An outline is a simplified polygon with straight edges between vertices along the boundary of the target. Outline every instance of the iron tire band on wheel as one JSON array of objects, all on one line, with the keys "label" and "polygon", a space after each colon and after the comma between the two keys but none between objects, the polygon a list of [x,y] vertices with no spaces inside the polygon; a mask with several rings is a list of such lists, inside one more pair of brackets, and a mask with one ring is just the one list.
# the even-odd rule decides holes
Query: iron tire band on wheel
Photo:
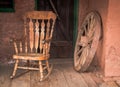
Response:
[{"label": "iron tire band on wheel", "polygon": [[101,20],[99,14],[97,12],[91,11],[93,12],[88,13],[84,20],[78,33],[78,34],[75,47],[74,56],[74,67],[76,71],[83,72],[87,70],[87,69],[90,65],[94,57],[98,46],[99,40],[101,36]]}]

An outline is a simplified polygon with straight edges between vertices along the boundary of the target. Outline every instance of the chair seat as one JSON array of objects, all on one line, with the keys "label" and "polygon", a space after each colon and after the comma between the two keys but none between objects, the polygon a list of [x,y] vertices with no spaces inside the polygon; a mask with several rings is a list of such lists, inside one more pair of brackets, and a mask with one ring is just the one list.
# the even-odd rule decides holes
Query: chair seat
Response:
[{"label": "chair seat", "polygon": [[21,53],[13,55],[13,59],[18,59],[31,60],[47,60],[49,57],[49,55],[45,55],[37,53]]}]

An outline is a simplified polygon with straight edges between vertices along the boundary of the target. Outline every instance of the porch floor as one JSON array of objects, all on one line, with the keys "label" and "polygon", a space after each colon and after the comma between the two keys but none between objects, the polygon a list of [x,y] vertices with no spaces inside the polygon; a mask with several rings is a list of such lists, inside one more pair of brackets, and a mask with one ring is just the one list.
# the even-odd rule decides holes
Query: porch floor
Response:
[{"label": "porch floor", "polygon": [[98,74],[95,72],[90,72],[80,73],[76,72],[73,68],[73,60],[71,59],[67,60],[69,59],[66,59],[62,60],[53,60],[54,65],[53,68],[51,75],[44,81],[43,82],[39,82],[39,75],[38,71],[30,71],[24,74],[23,75],[16,78],[12,79],[9,78],[12,72],[13,68],[13,64],[0,64],[0,87],[119,87],[120,85],[115,83],[116,82],[111,82],[110,85],[105,83],[102,79],[100,74]]}]

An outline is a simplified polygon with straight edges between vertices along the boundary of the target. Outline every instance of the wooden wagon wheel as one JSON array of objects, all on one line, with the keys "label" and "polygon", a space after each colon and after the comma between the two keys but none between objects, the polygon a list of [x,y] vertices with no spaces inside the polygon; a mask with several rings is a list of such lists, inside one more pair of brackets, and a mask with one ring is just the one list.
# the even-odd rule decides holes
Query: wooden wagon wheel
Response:
[{"label": "wooden wagon wheel", "polygon": [[99,17],[98,13],[94,12],[90,12],[85,18],[82,24],[80,31],[78,33],[77,39],[75,47],[74,56],[74,66],[76,71],[78,71],[82,72],[86,71],[93,59],[98,46],[99,41],[101,34],[101,24],[100,15]]}]

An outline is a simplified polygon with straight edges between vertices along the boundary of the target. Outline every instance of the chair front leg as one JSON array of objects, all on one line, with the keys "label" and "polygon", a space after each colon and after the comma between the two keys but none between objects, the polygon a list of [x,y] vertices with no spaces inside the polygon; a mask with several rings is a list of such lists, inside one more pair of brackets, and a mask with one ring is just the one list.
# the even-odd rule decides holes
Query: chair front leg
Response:
[{"label": "chair front leg", "polygon": [[43,70],[42,61],[39,61],[39,67],[40,77],[40,81],[42,81],[44,76],[43,75]]},{"label": "chair front leg", "polygon": [[18,66],[19,60],[17,59],[15,63],[14,70],[12,74],[13,75],[9,77],[12,78],[15,76]]}]

